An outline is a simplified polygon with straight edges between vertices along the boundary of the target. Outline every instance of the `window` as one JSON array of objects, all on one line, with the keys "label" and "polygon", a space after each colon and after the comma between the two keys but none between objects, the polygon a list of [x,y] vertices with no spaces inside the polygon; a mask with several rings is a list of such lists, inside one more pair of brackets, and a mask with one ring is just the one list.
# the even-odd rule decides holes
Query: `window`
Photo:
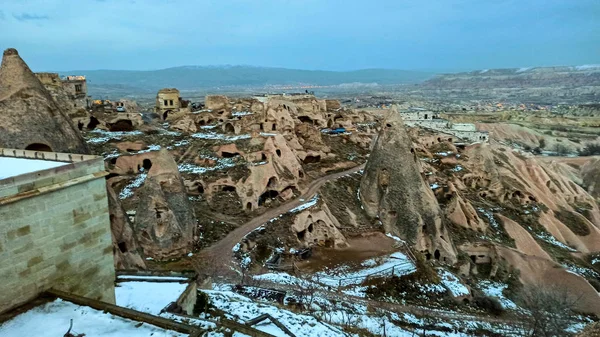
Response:
[{"label": "window", "polygon": [[75,88],[76,93],[81,93],[82,91],[82,86],[81,84],[77,84],[76,83]]},{"label": "window", "polygon": [[173,106],[173,100],[170,100],[169,102],[170,104],[168,105]]},{"label": "window", "polygon": [[167,106],[168,105],[168,101],[166,100],[165,99],[163,103],[165,103],[162,105]]}]

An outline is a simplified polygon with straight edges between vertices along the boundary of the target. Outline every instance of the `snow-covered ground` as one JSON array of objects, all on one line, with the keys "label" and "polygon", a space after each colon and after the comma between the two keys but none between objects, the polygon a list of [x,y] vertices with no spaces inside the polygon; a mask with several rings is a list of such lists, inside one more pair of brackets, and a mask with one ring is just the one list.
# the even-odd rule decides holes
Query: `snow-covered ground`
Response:
[{"label": "snow-covered ground", "polygon": [[438,267],[438,275],[440,276],[442,284],[451,292],[454,297],[466,296],[470,294],[469,289],[462,283],[458,277],[446,270]]},{"label": "snow-covered ground", "polygon": [[144,323],[122,318],[87,307],[81,306],[58,299],[52,302],[36,307],[0,325],[0,336],[7,337],[38,336],[63,336],[69,328],[70,320],[73,319],[73,327],[71,333],[83,334],[90,337],[119,337],[123,336],[132,337],[183,337],[188,335],[164,329]]},{"label": "snow-covered ground", "polygon": [[[268,314],[277,319],[297,336],[360,336],[360,333],[348,333],[343,331],[344,327],[350,327],[363,330],[375,335],[386,336],[406,337],[419,335],[425,331],[428,336],[470,336],[466,331],[473,331],[481,328],[508,336],[520,336],[519,332],[509,332],[510,327],[482,322],[474,321],[467,317],[463,320],[444,320],[437,318],[424,319],[408,313],[399,313],[373,307],[362,301],[356,301],[332,300],[323,293],[316,293],[310,306],[310,310],[300,313],[287,310],[278,305],[270,303],[251,299],[231,291],[232,286],[225,284],[214,284],[215,290],[205,291],[211,299],[212,305],[225,312],[227,317],[242,323],[263,314]],[[255,325],[254,327],[277,336],[287,336],[267,320],[264,324]],[[416,328],[414,332],[405,326]],[[207,318],[205,313],[202,318]]]},{"label": "snow-covered ground", "polygon": [[147,176],[147,173],[140,173],[135,179],[125,186],[121,192],[120,191],[119,198],[121,199],[125,199],[129,197],[133,196],[133,189],[141,187],[145,180]]},{"label": "snow-covered ground", "polygon": [[502,305],[506,309],[511,309],[513,310],[519,307],[512,301],[504,296],[503,291],[509,286],[503,283],[490,281],[488,280],[484,280],[478,283],[478,287],[483,291],[486,296],[497,298]]},{"label": "snow-covered ground", "polygon": [[185,290],[188,285],[187,283],[173,282],[152,282],[131,281],[127,282],[119,282],[115,288],[116,304],[120,306],[147,313],[157,315],[167,306],[172,302],[175,302],[178,298]]},{"label": "snow-covered ground", "polygon": [[97,129],[90,131],[91,134],[97,135],[97,137],[88,138],[86,142],[92,144],[101,144],[106,142],[110,140],[120,140],[124,137],[129,136],[139,135],[144,134],[140,131],[114,131],[114,132]]},{"label": "snow-covered ground", "polygon": [[548,233],[539,233],[534,235],[537,235],[535,236],[551,244],[556,246],[567,250],[572,252],[576,252],[577,250],[557,240],[555,237]]},{"label": "snow-covered ground", "polygon": [[[257,302],[231,291],[221,290],[203,290],[209,297],[212,305],[218,309],[226,312],[228,317],[242,323],[263,314],[268,314],[277,319],[289,329],[293,333],[297,336],[321,336],[325,337],[346,336],[340,329],[325,323],[321,322],[312,316],[299,314],[286,310],[270,304]],[[272,323],[271,324],[257,325],[254,328],[267,332],[274,332]],[[285,336],[278,333],[276,336]]]},{"label": "snow-covered ground", "polygon": [[247,134],[235,135],[231,135],[221,134],[214,132],[209,132],[211,131],[207,132],[203,132],[192,134],[191,137],[201,139],[216,140],[237,141],[235,140],[247,139],[251,137],[251,136]]},{"label": "snow-covered ground", "polygon": [[397,276],[405,275],[413,272],[417,269],[412,262],[403,253],[397,252],[385,257],[365,260],[361,264],[361,268],[357,270],[350,270],[345,266],[340,267],[322,272],[316,273],[315,277],[322,283],[332,287],[356,285],[362,284],[368,277]]},{"label": "snow-covered ground", "polygon": [[213,171],[233,167],[237,165],[235,158],[212,158],[206,158],[217,161],[214,166],[205,167],[192,164],[188,163],[180,164],[178,168],[180,172],[185,172],[197,174],[203,174],[209,171]]},{"label": "snow-covered ground", "polygon": [[403,253],[397,252],[387,256],[363,261],[359,268],[351,268],[345,265],[324,271],[315,273],[311,279],[301,279],[283,272],[274,272],[254,276],[254,280],[261,280],[286,285],[295,285],[303,287],[311,287],[317,289],[324,289],[330,287],[344,287],[347,294],[357,296],[364,297],[365,287],[356,287],[364,282],[369,277],[385,277],[406,275],[413,272],[417,269],[412,262]]},{"label": "snow-covered ground", "polygon": [[316,205],[319,199],[319,195],[317,194],[316,194],[307,202],[290,210],[289,212],[292,213],[296,213],[314,206],[315,205]]},{"label": "snow-covered ground", "polygon": [[28,159],[20,158],[4,157],[0,157],[0,180],[19,175],[33,172],[57,167],[70,164],[66,162],[47,161],[45,160]]}]

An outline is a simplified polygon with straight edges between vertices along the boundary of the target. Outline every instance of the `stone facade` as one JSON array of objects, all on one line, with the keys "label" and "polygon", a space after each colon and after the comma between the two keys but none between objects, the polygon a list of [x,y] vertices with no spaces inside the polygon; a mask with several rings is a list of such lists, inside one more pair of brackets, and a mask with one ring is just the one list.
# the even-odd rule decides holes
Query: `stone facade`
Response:
[{"label": "stone facade", "polygon": [[66,165],[0,180],[0,274],[2,278],[0,285],[0,313],[32,300],[41,293],[51,288],[110,303],[115,303],[114,285],[115,275],[113,260],[113,250],[103,158],[90,156],[16,150],[0,149],[0,156],[45,159],[72,162]]},{"label": "stone facade", "polygon": [[87,82],[85,76],[68,76],[61,79],[58,73],[52,73],[43,72],[35,74],[54,99],[66,109],[71,110],[83,109],[87,108],[88,103],[87,98]]},{"label": "stone facade", "polygon": [[178,89],[172,88],[167,88],[159,90],[156,99],[156,112],[160,114],[165,120],[169,112],[178,112],[180,108],[180,93]]},{"label": "stone facade", "polygon": [[419,127],[429,129],[451,135],[461,139],[466,142],[475,143],[479,142],[484,143],[489,142],[489,133],[486,131],[478,131],[475,124],[467,123],[453,123],[446,119],[440,118],[438,113],[424,110],[420,111],[401,112],[400,114],[406,125],[412,127]]}]

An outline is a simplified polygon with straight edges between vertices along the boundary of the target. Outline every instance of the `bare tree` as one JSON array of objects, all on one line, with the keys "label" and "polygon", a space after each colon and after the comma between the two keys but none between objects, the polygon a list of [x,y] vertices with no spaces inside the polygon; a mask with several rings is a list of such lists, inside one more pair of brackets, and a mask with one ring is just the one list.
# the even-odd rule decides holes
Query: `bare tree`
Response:
[{"label": "bare tree", "polygon": [[315,274],[313,277],[309,277],[310,274],[297,274],[295,283],[296,293],[298,299],[298,303],[305,309],[310,309],[317,293],[317,292],[321,287],[319,283],[319,275]]},{"label": "bare tree", "polygon": [[519,296],[519,301],[523,309],[526,310],[523,321],[525,334],[532,337],[571,336],[566,330],[575,318],[575,306],[581,297],[575,295],[565,287],[543,287],[538,285],[525,287],[521,292]]}]

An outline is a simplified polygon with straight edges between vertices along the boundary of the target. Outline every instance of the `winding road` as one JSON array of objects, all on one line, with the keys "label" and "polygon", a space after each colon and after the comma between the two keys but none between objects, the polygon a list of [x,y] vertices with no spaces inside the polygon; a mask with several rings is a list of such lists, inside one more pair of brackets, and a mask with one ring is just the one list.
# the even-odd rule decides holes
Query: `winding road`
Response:
[{"label": "winding road", "polygon": [[256,217],[245,223],[231,232],[224,238],[211,246],[201,251],[199,256],[205,260],[209,260],[212,265],[226,267],[233,258],[233,247],[237,244],[249,233],[253,231],[270,220],[288,212],[293,209],[307,202],[311,199],[326,182],[337,179],[343,176],[357,172],[365,168],[365,163],[350,169],[318,178],[311,182],[308,186],[307,191],[297,198],[293,199]]}]

